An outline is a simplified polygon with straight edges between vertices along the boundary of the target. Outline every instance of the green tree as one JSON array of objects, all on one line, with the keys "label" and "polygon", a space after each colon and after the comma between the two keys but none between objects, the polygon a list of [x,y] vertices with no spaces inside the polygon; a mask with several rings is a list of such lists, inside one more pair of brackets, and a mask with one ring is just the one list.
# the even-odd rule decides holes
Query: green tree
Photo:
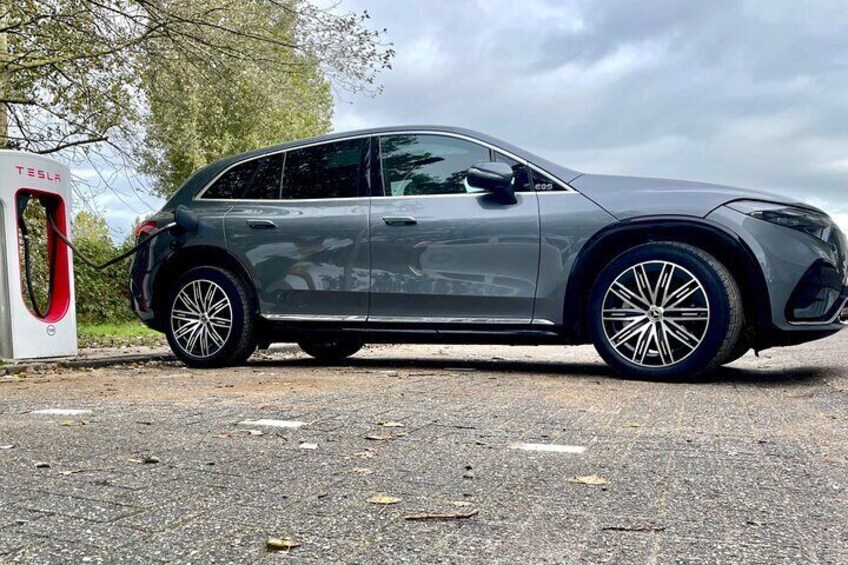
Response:
[{"label": "green tree", "polygon": [[[160,190],[169,191],[186,170],[223,153],[296,135],[322,132],[329,126],[328,84],[344,89],[379,91],[375,84],[376,73],[389,66],[394,51],[382,42],[383,32],[367,28],[368,13],[341,14],[333,9],[321,9],[306,0],[0,0],[0,148],[15,148],[47,154],[58,154],[71,161],[109,147],[108,153],[137,166],[141,162],[156,177]],[[166,161],[158,168],[156,158]]]},{"label": "green tree", "polygon": [[[286,45],[272,45],[267,55],[246,60],[241,65],[225,67],[212,60],[185,59],[173,52],[174,46],[156,41],[149,46],[148,65],[142,77],[142,87],[149,103],[146,144],[140,153],[143,157],[143,171],[155,180],[157,193],[168,196],[196,169],[220,157],[284,141],[326,133],[331,127],[332,105],[331,84],[322,71],[320,62],[289,46],[297,31],[294,16],[279,17],[273,5],[266,5],[254,16],[268,22],[278,18],[273,28],[265,33],[285,39]],[[266,47],[261,42],[246,40],[257,51]],[[267,65],[265,60],[274,60],[285,64]]]},{"label": "green tree", "polygon": [[[103,271],[98,271],[77,260],[75,264],[75,289],[78,319],[83,323],[95,323],[125,321],[133,318],[132,311],[128,307],[127,266],[125,262]],[[119,254],[125,246],[118,247],[113,243],[104,217],[88,211],[80,211],[75,217],[73,224],[74,245],[83,253],[92,260],[98,263],[103,263]]]}]

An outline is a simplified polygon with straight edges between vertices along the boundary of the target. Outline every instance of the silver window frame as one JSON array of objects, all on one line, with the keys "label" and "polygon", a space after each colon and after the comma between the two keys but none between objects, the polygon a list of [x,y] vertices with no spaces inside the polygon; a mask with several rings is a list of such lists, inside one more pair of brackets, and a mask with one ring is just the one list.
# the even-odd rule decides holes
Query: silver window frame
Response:
[{"label": "silver window frame", "polygon": [[[427,135],[451,137],[465,140],[485,147],[507,156],[525,166],[554,180],[564,191],[533,191],[536,195],[549,194],[579,194],[573,187],[552,173],[498,146],[464,134],[434,130],[411,129],[376,133],[361,134],[341,137],[333,139],[306,143],[277,151],[262,154],[235,162],[223,170],[212,179],[199,191],[193,196],[192,201],[209,202],[246,202],[251,203],[308,202],[349,201],[374,197],[383,199],[390,198],[479,197],[481,193],[391,196],[387,195],[304,199],[225,199],[203,198],[204,194],[225,174],[233,168],[253,160],[264,158],[279,154],[284,154],[283,178],[285,174],[285,154],[291,151],[333,143],[358,139],[367,139],[401,135]],[[280,196],[282,196],[282,178]]]}]

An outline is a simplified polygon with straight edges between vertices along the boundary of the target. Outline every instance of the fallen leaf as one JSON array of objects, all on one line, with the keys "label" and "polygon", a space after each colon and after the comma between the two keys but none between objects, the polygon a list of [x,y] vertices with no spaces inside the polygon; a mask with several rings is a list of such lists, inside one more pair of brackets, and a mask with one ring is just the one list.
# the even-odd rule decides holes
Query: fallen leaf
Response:
[{"label": "fallen leaf", "polygon": [[368,499],[367,502],[372,504],[383,505],[388,505],[395,504],[401,502],[401,498],[394,497],[382,495],[375,495]]},{"label": "fallen leaf", "polygon": [[479,510],[475,509],[468,512],[462,513],[423,513],[405,516],[405,520],[415,521],[434,520],[444,520],[465,519],[470,518],[478,514]]},{"label": "fallen leaf", "polygon": [[264,432],[260,430],[253,429],[247,430],[247,432],[250,436],[263,436]]},{"label": "fallen leaf", "polygon": [[403,423],[394,421],[385,421],[381,420],[377,422],[377,425],[388,428],[402,428],[406,426]]},{"label": "fallen leaf", "polygon": [[366,450],[354,453],[350,456],[346,457],[346,459],[354,458],[367,459],[371,459],[375,457],[375,454],[371,450],[367,449]]},{"label": "fallen leaf", "polygon": [[627,423],[623,424],[623,427],[632,428],[640,428],[642,427],[641,424],[637,423]]},{"label": "fallen leaf", "polygon": [[266,549],[271,552],[280,551],[287,551],[299,547],[301,544],[290,539],[273,538],[269,538],[266,543]]},{"label": "fallen leaf", "polygon": [[351,473],[362,475],[369,475],[373,474],[373,470],[372,470],[368,468],[359,467],[355,467],[351,469]]},{"label": "fallen leaf", "polygon": [[472,503],[467,501],[452,501],[449,503],[453,506],[458,507],[467,507],[472,505]]},{"label": "fallen leaf", "polygon": [[374,434],[370,435],[366,435],[365,438],[367,440],[380,441],[384,441],[389,440],[393,437],[392,436],[391,434],[387,434],[379,435]]},{"label": "fallen leaf", "polygon": [[608,485],[610,481],[597,475],[593,474],[588,476],[575,476],[570,479],[569,482],[575,484],[594,485]]}]

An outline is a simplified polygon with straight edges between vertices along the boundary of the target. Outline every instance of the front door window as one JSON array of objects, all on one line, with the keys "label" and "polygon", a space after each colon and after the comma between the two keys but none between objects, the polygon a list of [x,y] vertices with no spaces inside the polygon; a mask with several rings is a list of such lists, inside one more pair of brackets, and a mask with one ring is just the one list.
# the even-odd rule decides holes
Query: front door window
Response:
[{"label": "front door window", "polygon": [[388,196],[414,196],[460,194],[480,191],[469,186],[465,181],[467,171],[473,165],[491,160],[488,148],[471,142],[451,137],[431,135],[396,135],[381,138],[381,151],[384,194]]}]

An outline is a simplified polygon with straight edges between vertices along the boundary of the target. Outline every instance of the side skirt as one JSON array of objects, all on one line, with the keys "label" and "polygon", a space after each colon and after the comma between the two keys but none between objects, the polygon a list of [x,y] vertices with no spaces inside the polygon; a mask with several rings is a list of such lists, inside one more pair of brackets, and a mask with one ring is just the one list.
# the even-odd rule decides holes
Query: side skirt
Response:
[{"label": "side skirt", "polygon": [[312,339],[353,339],[368,343],[476,344],[535,345],[563,345],[569,343],[558,327],[550,326],[541,329],[537,326],[500,324],[496,325],[455,324],[449,325],[426,325],[391,323],[339,322],[311,322],[271,321],[263,319],[261,323],[261,333],[271,342],[295,342]]}]

